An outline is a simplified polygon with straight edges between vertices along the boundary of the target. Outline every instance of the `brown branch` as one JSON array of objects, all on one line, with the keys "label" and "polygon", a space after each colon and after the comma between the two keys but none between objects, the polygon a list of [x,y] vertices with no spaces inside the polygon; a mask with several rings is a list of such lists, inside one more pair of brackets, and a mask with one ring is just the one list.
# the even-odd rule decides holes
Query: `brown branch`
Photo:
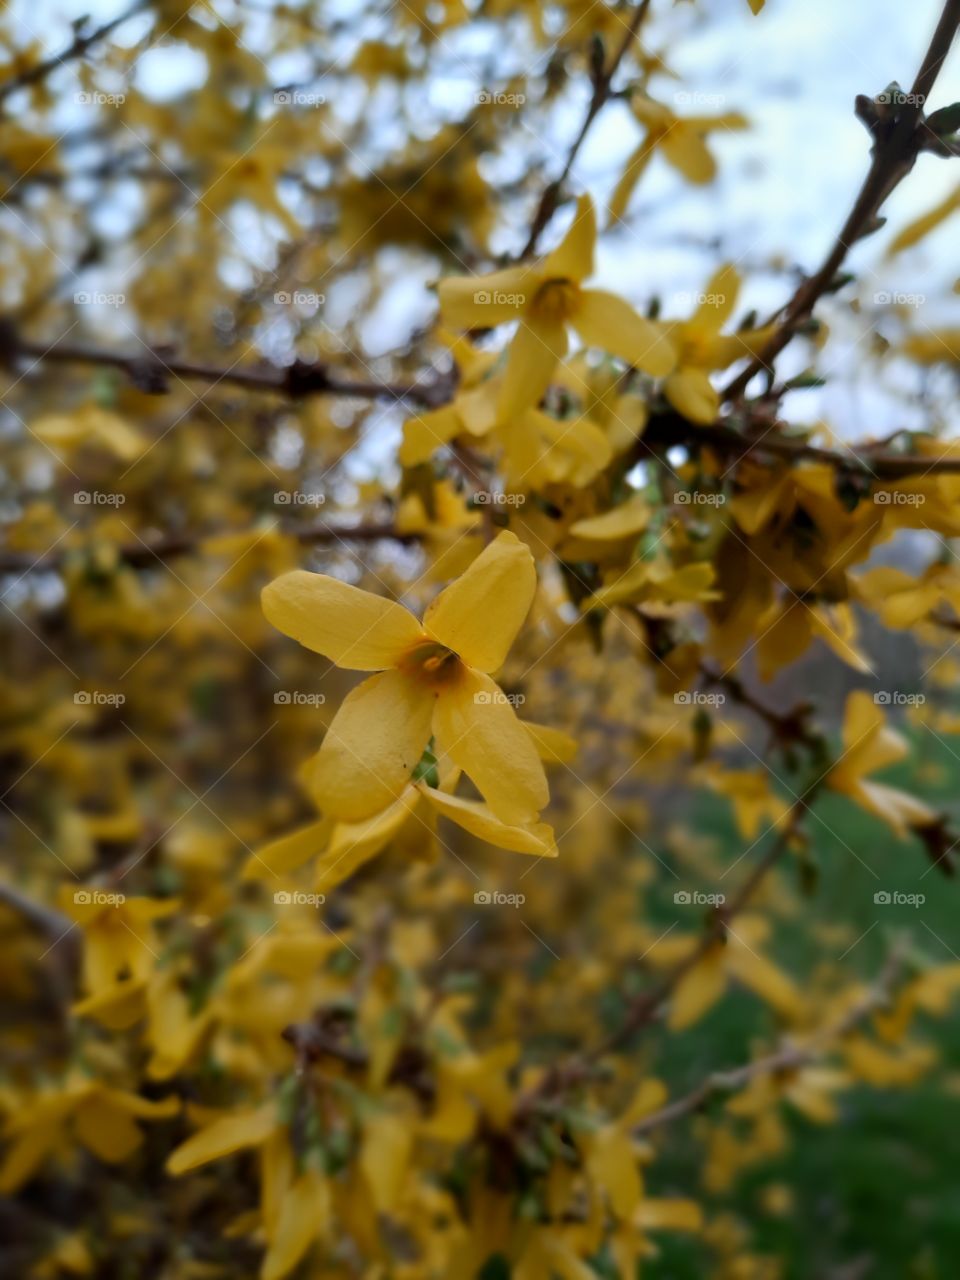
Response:
[{"label": "brown branch", "polygon": [[91,347],[21,341],[7,322],[0,334],[0,348],[6,363],[18,357],[56,364],[76,363],[115,368],[126,374],[138,389],[149,394],[168,393],[171,378],[205,383],[212,387],[224,384],[298,399],[310,394],[329,394],[368,399],[410,400],[428,404],[443,380],[419,385],[404,385],[373,381],[348,381],[331,372],[325,363],[297,361],[286,367],[268,366],[260,368],[222,368],[179,358],[164,350],[146,350],[140,354]]},{"label": "brown branch", "polygon": [[926,140],[923,124],[923,105],[928,98],[960,24],[960,0],[946,0],[940,19],[911,90],[904,103],[891,106],[863,98],[858,100],[858,112],[874,137],[871,163],[854,204],[835,242],[819,269],[802,283],[785,306],[776,332],[760,353],[729,384],[723,393],[725,401],[740,397],[751,379],[763,368],[767,368],[809,317],[821,296],[829,289],[852,246],[877,227],[878,211],[891,193],[912,168]]},{"label": "brown branch", "polygon": [[10,80],[0,86],[0,106],[11,95],[19,90],[39,83],[52,73],[69,62],[83,57],[90,48],[104,39],[123,23],[149,7],[151,0],[138,0],[124,12],[90,32],[83,34],[82,26],[77,29],[73,42],[60,52],[20,72]]},{"label": "brown branch", "polygon": [[595,69],[593,75],[593,91],[583,123],[570,148],[560,174],[544,189],[532,220],[527,240],[517,259],[522,260],[535,253],[541,235],[557,207],[562,188],[570,172],[594,120],[611,96],[612,81],[647,15],[652,0],[642,0],[635,9],[627,29],[608,66]]},{"label": "brown branch", "polygon": [[[299,528],[282,528],[281,532],[305,545],[359,542],[392,541],[406,543],[419,541],[419,534],[402,532],[389,522],[356,525],[314,524]],[[142,568],[195,552],[205,541],[251,531],[234,529],[219,532],[171,534],[151,542],[143,541],[118,547],[118,555],[122,562],[134,568]],[[0,573],[19,573],[56,571],[72,553],[70,549],[38,557],[25,553],[0,554]]]},{"label": "brown branch", "polygon": [[632,1130],[634,1136],[641,1136],[701,1109],[713,1096],[731,1094],[761,1077],[793,1070],[816,1061],[836,1042],[855,1029],[874,1012],[887,1004],[901,965],[900,949],[895,946],[877,980],[867,993],[837,1022],[821,1031],[805,1044],[787,1041],[779,1050],[734,1069],[712,1073],[698,1086],[685,1095],[644,1117]]}]

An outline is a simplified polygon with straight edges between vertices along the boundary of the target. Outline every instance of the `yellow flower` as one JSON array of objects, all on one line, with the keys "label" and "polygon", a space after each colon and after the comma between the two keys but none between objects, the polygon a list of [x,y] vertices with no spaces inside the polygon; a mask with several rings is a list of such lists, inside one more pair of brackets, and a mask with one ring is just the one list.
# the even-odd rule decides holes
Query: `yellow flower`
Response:
[{"label": "yellow flower", "polygon": [[610,212],[612,221],[621,218],[636,184],[658,148],[665,160],[691,183],[698,185],[709,183],[716,175],[716,163],[704,140],[709,132],[717,129],[740,130],[748,128],[748,121],[739,113],[728,113],[715,117],[697,116],[682,118],[674,114],[669,108],[641,93],[635,93],[629,104],[634,115],[647,131],[643,140],[631,156],[611,199]]},{"label": "yellow flower", "polygon": [[506,530],[486,548],[462,576],[442,591],[427,608],[422,624],[402,606],[332,578],[299,570],[283,575],[265,588],[262,599],[267,619],[280,630],[346,669],[378,672],[351,692],[334,718],[311,770],[311,790],[330,816],[356,823],[377,814],[399,798],[432,735],[442,753],[473,780],[497,818],[509,825],[526,825],[535,820],[548,798],[546,778],[533,741],[490,674],[501,667],[534,599],[537,575],[530,550]]},{"label": "yellow flower", "polygon": [[68,1078],[61,1088],[36,1094],[12,1114],[5,1127],[3,1136],[10,1144],[0,1170],[0,1194],[9,1194],[28,1182],[50,1155],[69,1148],[71,1141],[76,1142],[105,1162],[119,1163],[127,1159],[142,1143],[143,1135],[136,1121],[168,1118],[179,1111],[179,1101],[175,1098],[152,1101],[130,1092],[112,1088],[101,1082],[75,1075]]},{"label": "yellow flower", "polygon": [[667,337],[677,352],[677,366],[664,383],[663,392],[673,407],[690,421],[701,424],[713,423],[719,411],[719,394],[710,381],[709,372],[726,368],[737,360],[753,355],[762,350],[772,333],[770,328],[723,335],[720,331],[734,309],[740,289],[740,278],[734,267],[728,264],[718,269],[707,284],[694,315],[687,321],[669,323],[666,329]]},{"label": "yellow flower", "polygon": [[831,789],[847,795],[865,809],[886,821],[898,835],[904,835],[910,827],[927,824],[935,820],[932,811],[913,797],[898,789],[868,780],[868,775],[903,759],[908,753],[908,744],[900,734],[886,725],[884,711],[866,691],[860,690],[850,694],[847,700],[843,728],[843,754],[827,776],[826,783]]},{"label": "yellow flower", "polygon": [[540,263],[510,268],[480,278],[462,277],[443,279],[438,288],[443,323],[458,329],[485,328],[519,319],[518,329],[510,344],[498,401],[498,415],[502,420],[540,402],[558,363],[568,353],[568,326],[574,328],[586,345],[597,347],[656,377],[665,376],[673,368],[674,356],[669,343],[654,323],[639,316],[624,299],[603,290],[582,288],[582,282],[592,274],[597,229],[594,208],[589,195],[580,197],[574,221],[561,244]]}]

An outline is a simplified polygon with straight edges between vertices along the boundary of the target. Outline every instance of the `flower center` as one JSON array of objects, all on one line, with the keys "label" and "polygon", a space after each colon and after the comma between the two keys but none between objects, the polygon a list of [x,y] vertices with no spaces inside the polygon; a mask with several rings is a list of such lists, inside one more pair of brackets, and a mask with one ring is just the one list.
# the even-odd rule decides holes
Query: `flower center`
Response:
[{"label": "flower center", "polygon": [[564,279],[548,280],[537,290],[532,303],[532,309],[536,317],[549,322],[565,322],[575,313],[579,296],[579,287],[575,282]]},{"label": "flower center", "polygon": [[418,642],[404,654],[397,664],[400,671],[433,689],[448,686],[458,678],[463,669],[463,665],[455,652],[440,643],[426,639]]}]

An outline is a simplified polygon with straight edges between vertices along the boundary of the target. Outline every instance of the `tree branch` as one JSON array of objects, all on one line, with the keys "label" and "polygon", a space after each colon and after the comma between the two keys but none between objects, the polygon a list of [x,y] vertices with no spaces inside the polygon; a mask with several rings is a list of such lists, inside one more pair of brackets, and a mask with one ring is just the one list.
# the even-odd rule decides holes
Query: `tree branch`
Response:
[{"label": "tree branch", "polygon": [[923,105],[928,98],[960,24],[960,0],[946,0],[940,19],[910,93],[902,104],[877,104],[873,99],[858,99],[858,113],[872,133],[874,140],[871,164],[854,204],[833,246],[819,269],[802,283],[784,308],[777,331],[764,348],[729,384],[723,394],[725,401],[740,397],[755,373],[768,367],[811,314],[817,302],[834,280],[850,249],[856,242],[875,228],[878,211],[889,195],[912,168],[923,145]]}]

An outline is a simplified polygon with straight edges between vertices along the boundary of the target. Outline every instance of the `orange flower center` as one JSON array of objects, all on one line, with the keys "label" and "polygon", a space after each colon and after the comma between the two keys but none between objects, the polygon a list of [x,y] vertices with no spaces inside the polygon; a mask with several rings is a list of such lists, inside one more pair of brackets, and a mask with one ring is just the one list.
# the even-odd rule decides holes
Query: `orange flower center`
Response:
[{"label": "orange flower center", "polygon": [[404,674],[433,689],[449,686],[458,679],[464,668],[459,656],[452,650],[435,641],[426,639],[419,641],[404,654],[397,664],[398,669]]},{"label": "orange flower center", "polygon": [[564,279],[548,280],[537,290],[532,303],[532,310],[535,317],[548,322],[565,322],[575,313],[579,299],[579,287],[575,282]]}]

